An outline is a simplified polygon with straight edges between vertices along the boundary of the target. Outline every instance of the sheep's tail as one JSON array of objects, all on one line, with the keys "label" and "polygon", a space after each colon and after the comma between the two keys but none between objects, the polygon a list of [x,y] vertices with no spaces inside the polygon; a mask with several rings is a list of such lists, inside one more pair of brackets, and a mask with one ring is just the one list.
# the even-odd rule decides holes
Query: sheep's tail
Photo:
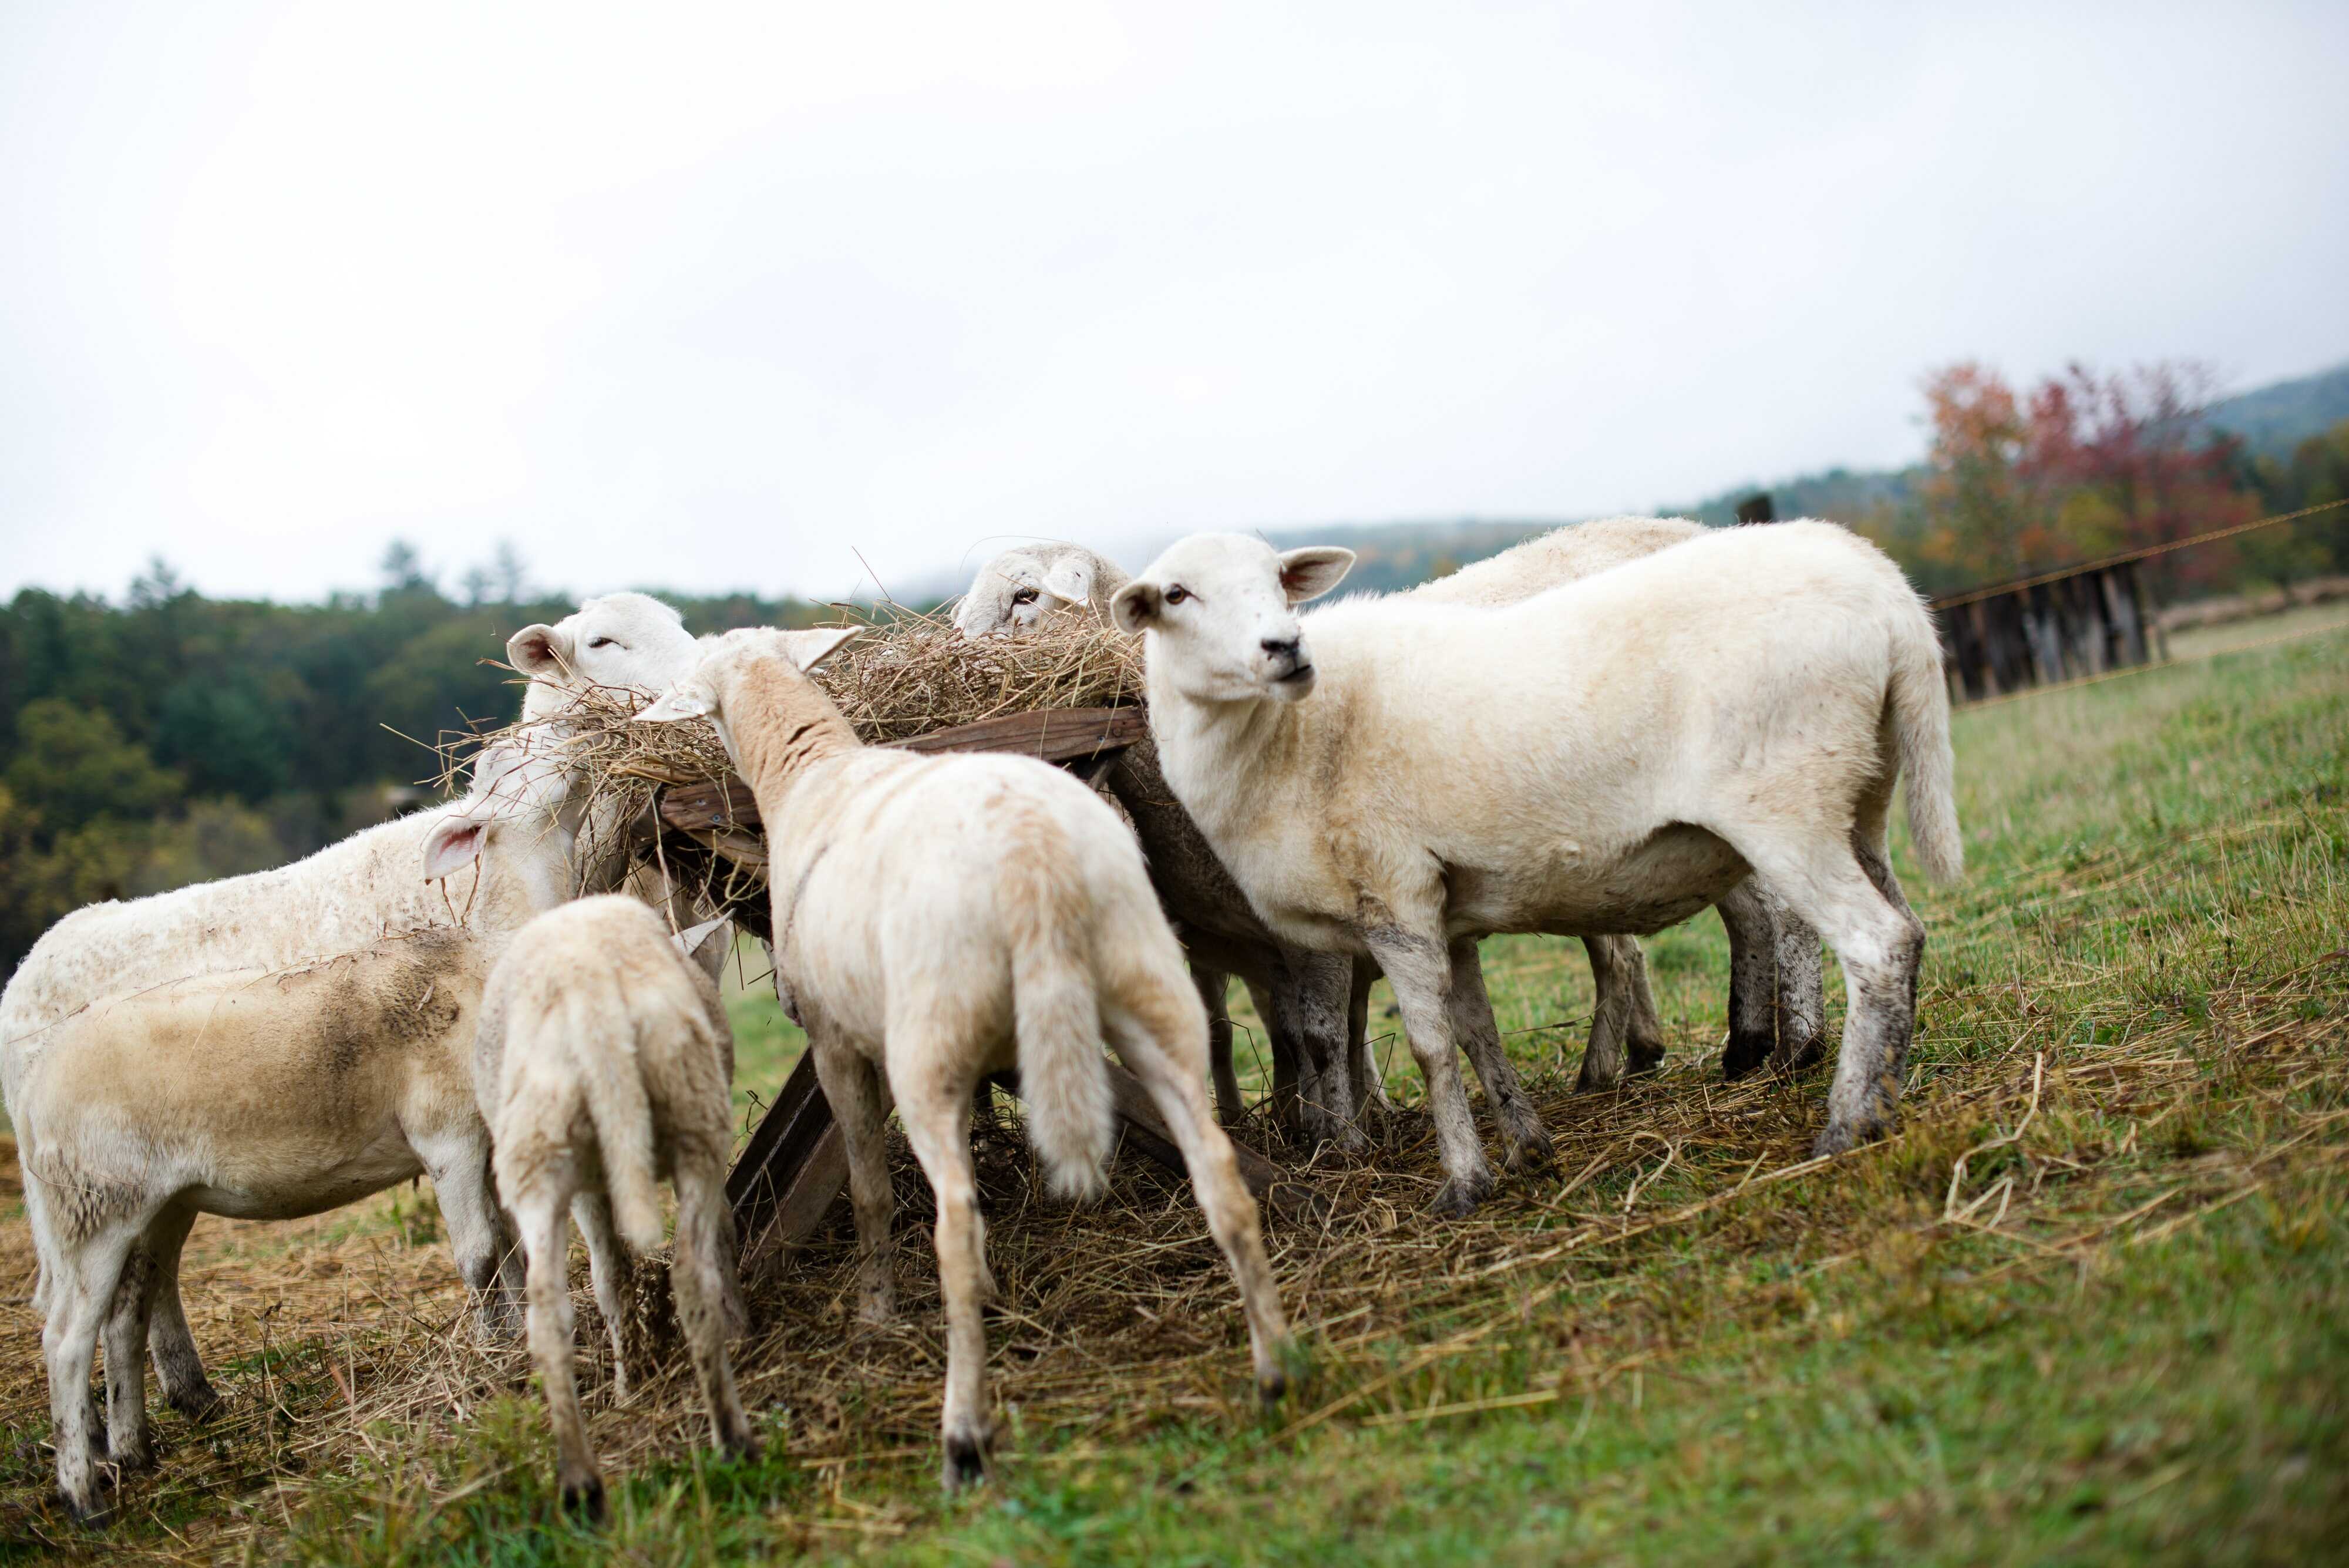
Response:
[{"label": "sheep's tail", "polygon": [[591,988],[566,989],[566,1021],[600,1154],[605,1185],[619,1234],[636,1254],[657,1250],[664,1241],[664,1214],[658,1193],[653,1123],[635,1030],[626,1009],[595,998]]},{"label": "sheep's tail", "polygon": [[1008,888],[1013,1009],[1027,1126],[1053,1191],[1080,1201],[1097,1198],[1105,1188],[1105,1168],[1114,1138],[1112,1099],[1101,1038],[1099,1003],[1092,966],[1088,911],[1072,857],[1056,827],[1040,821],[1036,836],[1049,852],[1012,856],[1006,864],[1017,868]]},{"label": "sheep's tail", "polygon": [[1950,710],[1940,642],[1928,612],[1920,605],[1917,612],[1895,635],[1888,701],[1894,731],[1898,764],[1905,775],[1905,805],[1913,846],[1923,870],[1933,880],[1947,881],[1958,877],[1963,867],[1962,838],[1954,802],[1954,761],[1950,731]]}]

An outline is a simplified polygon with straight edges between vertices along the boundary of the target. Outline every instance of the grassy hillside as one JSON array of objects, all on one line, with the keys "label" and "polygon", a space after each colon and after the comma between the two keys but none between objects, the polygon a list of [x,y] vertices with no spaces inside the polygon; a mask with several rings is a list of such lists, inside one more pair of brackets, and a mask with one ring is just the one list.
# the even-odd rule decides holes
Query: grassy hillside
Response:
[{"label": "grassy hillside", "polygon": [[[1953,888],[1909,885],[1932,935],[1900,1136],[1825,1168],[1806,1160],[1825,1082],[1719,1084],[1723,941],[1707,916],[1650,944],[1673,1054],[1664,1075],[1603,1098],[1568,1092],[1590,998],[1586,967],[1568,943],[1509,938],[1485,950],[1501,1023],[1557,1139],[1555,1172],[1511,1181],[1472,1226],[1440,1225],[1420,1211],[1438,1176],[1392,1019],[1373,1013],[1403,1123],[1373,1161],[1309,1173],[1347,1204],[1328,1230],[1279,1224],[1270,1237],[1287,1302],[1317,1351],[1318,1379],[1269,1415],[1254,1407],[1233,1293],[1186,1195],[1147,1168],[1121,1164],[1106,1204],[1079,1212],[1040,1199],[1016,1145],[980,1140],[992,1258],[1009,1295],[989,1326],[1001,1441],[997,1483],[974,1496],[938,1495],[934,1434],[942,1342],[920,1178],[898,1151],[905,1323],[878,1332],[848,1321],[852,1243],[837,1224],[785,1275],[755,1290],[760,1323],[739,1364],[770,1452],[759,1465],[718,1466],[690,1453],[698,1425],[675,1370],[615,1410],[582,1281],[584,1385],[599,1443],[631,1473],[600,1536],[554,1516],[545,1428],[517,1353],[476,1349],[430,1210],[410,1193],[291,1226],[199,1225],[186,1276],[191,1314],[233,1407],[209,1430],[161,1414],[162,1467],[125,1488],[122,1525],[100,1539],[52,1513],[23,1223],[3,1225],[1,1531],[24,1557],[430,1563],[684,1563],[767,1552],[895,1563],[1941,1562],[2309,1561],[2349,1530],[2349,632],[2322,618],[2281,628],[2292,639],[1965,711],[1956,721],[1970,872]],[[745,1078],[771,1084],[796,1037],[745,996]]]}]

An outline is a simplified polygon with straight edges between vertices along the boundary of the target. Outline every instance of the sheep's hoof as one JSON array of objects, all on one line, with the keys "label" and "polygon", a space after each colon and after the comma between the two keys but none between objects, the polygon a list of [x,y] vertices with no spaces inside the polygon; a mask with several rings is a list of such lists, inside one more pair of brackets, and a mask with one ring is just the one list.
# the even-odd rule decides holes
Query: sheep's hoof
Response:
[{"label": "sheep's hoof", "polygon": [[1554,1154],[1547,1134],[1544,1131],[1537,1134],[1521,1136],[1512,1139],[1505,1159],[1506,1168],[1513,1174],[1536,1174],[1550,1168],[1554,1163]]},{"label": "sheep's hoof", "polygon": [[1467,1179],[1454,1178],[1446,1181],[1431,1204],[1429,1211],[1440,1219],[1462,1219],[1473,1212],[1494,1189],[1494,1182],[1488,1176]]},{"label": "sheep's hoof", "polygon": [[208,1381],[200,1380],[191,1386],[183,1388],[166,1388],[166,1404],[193,1423],[207,1422],[222,1409],[227,1402]]},{"label": "sheep's hoof", "polygon": [[1759,1069],[1770,1061],[1775,1047],[1775,1040],[1770,1033],[1758,1031],[1743,1031],[1733,1029],[1728,1035],[1722,1059],[1723,1081],[1734,1082]]},{"label": "sheep's hoof", "polygon": [[107,1461],[116,1471],[125,1474],[147,1470],[158,1464],[158,1456],[151,1440],[142,1440],[140,1444],[119,1453],[109,1451]]},{"label": "sheep's hoof", "polygon": [[86,1503],[60,1490],[57,1496],[73,1518],[81,1525],[93,1530],[104,1530],[114,1522],[114,1511],[94,1490],[91,1499]]},{"label": "sheep's hoof", "polygon": [[1865,1118],[1852,1123],[1831,1121],[1816,1140],[1813,1149],[1813,1158],[1827,1158],[1846,1154],[1866,1144],[1877,1141],[1889,1135],[1891,1130],[1889,1120]]},{"label": "sheep's hoof", "polygon": [[944,1490],[953,1492],[964,1487],[982,1484],[988,1480],[986,1445],[981,1439],[968,1434],[950,1433],[946,1436],[942,1479]]},{"label": "sheep's hoof", "polygon": [[605,1520],[606,1504],[605,1486],[600,1478],[592,1476],[585,1480],[564,1482],[561,1490],[561,1505],[564,1513],[581,1518],[590,1524],[601,1524]]},{"label": "sheep's hoof", "polygon": [[1629,1072],[1634,1075],[1647,1075],[1661,1072],[1666,1060],[1666,1048],[1661,1043],[1651,1041],[1633,1041],[1628,1047],[1630,1062]]}]

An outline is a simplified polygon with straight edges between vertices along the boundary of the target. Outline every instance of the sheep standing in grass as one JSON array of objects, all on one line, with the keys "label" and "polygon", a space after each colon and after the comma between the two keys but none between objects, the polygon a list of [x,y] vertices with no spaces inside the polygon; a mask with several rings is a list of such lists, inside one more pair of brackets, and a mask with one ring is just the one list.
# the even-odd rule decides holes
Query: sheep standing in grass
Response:
[{"label": "sheep standing in grass", "polygon": [[[1922,938],[1884,852],[1891,788],[1905,768],[1911,835],[1928,873],[1954,876],[1961,861],[1939,644],[1928,614],[1895,566],[1843,528],[1804,523],[1710,534],[1500,610],[1377,598],[1338,605],[1300,622],[1292,606],[1334,588],[1353,559],[1344,549],[1273,550],[1242,535],[1196,535],[1172,547],[1112,600],[1119,626],[1145,636],[1151,721],[1169,784],[1278,938],[1303,946],[1370,954],[1387,973],[1428,1091],[1448,1179],[1438,1207],[1464,1212],[1492,1186],[1457,1073],[1455,1042],[1494,1029],[1480,978],[1466,960],[1484,933],[1652,931],[1688,917],[1755,873],[1837,951],[1852,992],[1850,1014],[1819,1150],[1834,1154],[1890,1128],[1910,1033]],[[1527,1106],[1504,1127],[1512,1145],[1548,1147],[1538,1120]]]},{"label": "sheep standing in grass", "polygon": [[1114,1135],[1103,1033],[1147,1089],[1184,1156],[1210,1228],[1239,1284],[1259,1387],[1269,1398],[1284,1387],[1288,1334],[1263,1249],[1257,1210],[1205,1099],[1206,1021],[1133,840],[1105,802],[1064,773],[1031,760],[1002,755],[924,755],[866,746],[806,673],[854,632],[732,632],[640,719],[655,722],[709,715],[756,798],[768,837],[777,979],[808,1033],[823,1087],[843,1131],[859,1245],[861,1314],[870,1322],[894,1316],[890,1184],[883,1131],[893,1098],[936,1199],[936,1241],[950,1338],[942,1426],[947,1485],[984,1479],[989,1438],[981,1300],[992,1293],[968,1140],[970,1096],[984,1075],[1017,1067],[1032,1139],[1054,1189],[1080,1198],[1100,1190]]},{"label": "sheep standing in grass", "polygon": [[469,1054],[491,944],[445,925],[389,939],[303,968],[205,974],[100,1000],[54,1027],[40,1055],[12,1071],[9,1094],[36,1252],[59,1493],[85,1519],[100,1511],[88,1380],[102,1329],[107,1366],[106,1451],[115,1465],[134,1469],[150,1462],[143,1361],[160,1276],[176,1277],[180,1248],[197,1214],[288,1220],[333,1209],[421,1174],[430,1175],[461,1273],[478,1289],[494,1278],[502,1231],[489,1180],[490,1145],[473,1101]]},{"label": "sheep standing in grass", "polygon": [[732,1225],[723,1186],[731,1143],[732,1034],[716,985],[682,955],[662,919],[635,899],[607,896],[581,900],[542,915],[513,937],[489,978],[474,1048],[474,1086],[492,1137],[498,1190],[527,1254],[528,1337],[554,1425],[563,1501],[601,1518],[604,1483],[579,1412],[566,1249],[572,1218],[588,1242],[595,1294],[614,1342],[614,1398],[626,1398],[627,1377],[622,1333],[633,1273],[629,1255],[657,1249],[665,1229],[657,1183],[666,1177],[678,1191],[678,1223],[672,1277],[679,1318],[719,1449],[740,1455],[755,1450],[727,1356],[728,1303],[737,1296]]},{"label": "sheep standing in grass", "polygon": [[[16,1106],[29,1072],[61,1038],[59,1026],[101,1000],[219,972],[297,969],[396,939],[450,927],[457,913],[476,931],[511,931],[584,886],[609,888],[626,872],[616,832],[579,832],[583,815],[568,802],[564,771],[515,747],[485,752],[475,763],[471,789],[460,800],[364,831],[286,867],[193,886],[128,902],[105,902],[76,910],[45,933],[0,993],[0,1083]],[[179,1251],[194,1210],[175,1208],[137,1245],[130,1275],[146,1282],[138,1310],[148,1324],[158,1379],[169,1404],[199,1419],[219,1406],[181,1309],[178,1289]],[[109,1356],[109,1386],[121,1388],[139,1369],[128,1357]],[[501,1314],[500,1297],[484,1297],[485,1327]],[[45,1270],[35,1304],[44,1303],[51,1282]],[[44,1201],[39,1191],[27,1190],[28,1211]]]},{"label": "sheep standing in grass", "polygon": [[[1247,979],[1272,1033],[1278,1101],[1296,1075],[1296,1059],[1334,1056],[1338,1042],[1318,1039],[1313,1028],[1340,1030],[1356,1116],[1377,1083],[1362,1023],[1373,964],[1352,965],[1350,1005],[1341,1014],[1325,990],[1345,972],[1277,941],[1244,902],[1186,813],[1171,799],[1153,747],[1134,747],[1114,763],[1105,780],[1140,833],[1162,896],[1183,932],[1211,1015],[1211,1059],[1219,1106],[1228,1124],[1238,1115],[1238,1092],[1222,995],[1227,973]],[[1725,1076],[1739,1077],[1773,1055],[1791,1068],[1816,1060],[1824,1014],[1816,936],[1785,917],[1757,881],[1748,878],[1717,905],[1731,943],[1730,1034],[1723,1054]],[[1411,601],[1501,607],[1704,535],[1704,527],[1689,520],[1624,516],[1558,528],[1397,597]],[[1091,551],[1057,544],[1008,551],[982,566],[956,612],[967,636],[1015,635],[1061,610],[1099,614],[1127,575]],[[1597,1000],[1578,1085],[1585,1089],[1611,1089],[1630,1071],[1651,1070],[1663,1060],[1664,1044],[1640,947],[1629,937],[1587,937]],[[1494,1101],[1524,1097],[1504,1054],[1479,1035],[1473,1043],[1474,1062]]]}]

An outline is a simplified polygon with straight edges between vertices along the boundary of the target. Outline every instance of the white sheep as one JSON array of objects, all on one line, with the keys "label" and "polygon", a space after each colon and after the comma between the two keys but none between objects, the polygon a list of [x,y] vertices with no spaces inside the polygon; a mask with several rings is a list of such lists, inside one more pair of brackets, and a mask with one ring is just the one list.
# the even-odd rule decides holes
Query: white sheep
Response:
[{"label": "white sheep", "polygon": [[678,1316],[719,1449],[740,1456],[756,1450],[727,1356],[728,1303],[737,1296],[732,1223],[724,1189],[731,1142],[732,1033],[716,985],[684,957],[662,919],[636,900],[609,895],[575,901],[540,916],[512,938],[488,979],[474,1049],[474,1088],[491,1136],[498,1191],[527,1255],[528,1333],[556,1437],[563,1503],[602,1517],[604,1484],[579,1412],[566,1250],[572,1218],[588,1242],[594,1289],[614,1344],[614,1398],[627,1397],[623,1329],[633,1277],[630,1252],[649,1253],[664,1241],[658,1181],[669,1179],[678,1196],[678,1222],[672,1275]]},{"label": "white sheep", "polygon": [[159,1270],[176,1273],[180,1247],[198,1213],[285,1220],[330,1210],[420,1174],[429,1175],[467,1283],[484,1288],[494,1275],[501,1230],[489,1180],[490,1145],[474,1104],[469,1057],[490,944],[445,924],[405,933],[302,967],[244,970],[178,980],[96,1002],[52,1027],[38,1056],[12,1071],[9,1095],[36,1254],[59,1492],[80,1517],[99,1511],[88,1389],[93,1353],[104,1327],[108,1394],[106,1448],[115,1464],[130,1469],[150,1462],[143,1363]]},{"label": "white sheep", "polygon": [[[470,792],[458,801],[367,829],[288,867],[189,887],[140,899],[88,906],[71,913],[43,935],[0,992],[0,1080],[11,1108],[21,1104],[27,1075],[57,1040],[61,1024],[101,999],[226,971],[290,970],[461,923],[477,931],[510,932],[580,889],[611,888],[627,870],[616,824],[578,834],[583,819],[563,769],[518,747],[500,747],[477,758]],[[199,1418],[219,1406],[181,1308],[177,1282],[179,1251],[191,1210],[138,1244],[156,1254],[133,1269],[148,1288],[140,1310],[147,1316],[159,1383],[171,1406]],[[109,1356],[109,1386],[135,1372],[135,1363]],[[43,1199],[28,1184],[28,1211]],[[482,1260],[460,1258],[460,1267],[479,1270]]]},{"label": "white sheep", "polygon": [[859,1244],[861,1311],[869,1321],[894,1314],[890,1189],[883,1132],[893,1098],[937,1201],[936,1245],[950,1339],[942,1430],[947,1486],[984,1478],[988,1441],[981,1299],[991,1292],[968,1136],[971,1095],[986,1074],[1017,1067],[1032,1138],[1053,1188],[1080,1197],[1099,1190],[1114,1136],[1103,1034],[1146,1088],[1185,1158],[1206,1220],[1239,1284],[1259,1387],[1269,1398],[1283,1388],[1289,1339],[1250,1199],[1228,1143],[1206,1107],[1206,1018],[1132,838],[1106,803],[1065,773],[1032,760],[1003,755],[924,755],[865,746],[806,672],[854,634],[853,630],[734,632],[640,719],[661,722],[708,714],[757,799],[769,843],[778,981],[809,1036],[822,1085],[843,1132]]},{"label": "white sheep", "polygon": [[1353,559],[1341,548],[1287,552],[1239,535],[1201,535],[1176,544],[1113,598],[1117,624],[1145,636],[1151,720],[1168,782],[1278,937],[1298,945],[1371,954],[1386,972],[1426,1082],[1448,1179],[1438,1207],[1463,1212],[1492,1185],[1453,1055],[1458,1034],[1491,1028],[1482,985],[1465,961],[1477,937],[1495,931],[1648,932],[1687,918],[1754,873],[1825,937],[1842,961],[1853,1000],[1820,1152],[1836,1153],[1889,1129],[1909,1037],[1922,935],[1884,856],[1893,780],[1905,768],[1912,836],[1928,873],[1954,876],[1961,862],[1939,645],[1928,614],[1897,568],[1873,547],[1832,524],[1801,523],[1710,534],[1499,610],[1384,598],[1339,604],[1300,622],[1292,606],[1334,588]]},{"label": "white sheep", "polygon": [[1014,635],[1039,623],[1045,616],[1075,607],[1106,625],[1108,598],[1127,580],[1126,574],[1104,557],[1081,546],[1058,542],[1020,546],[1000,553],[981,566],[955,610],[954,624],[967,636]]},{"label": "white sheep", "polygon": [[681,614],[672,607],[646,594],[623,592],[585,599],[577,611],[551,625],[541,623],[523,628],[507,639],[508,662],[528,680],[523,712],[525,721],[556,713],[581,691],[595,688],[656,691],[695,657],[696,639],[683,628]]},{"label": "white sheep", "polygon": [[[1277,1108],[1304,1054],[1312,1085],[1312,1064],[1335,1053],[1312,1032],[1332,1018],[1342,1030],[1351,1098],[1335,1101],[1359,1116],[1378,1084],[1361,1024],[1372,966],[1354,965],[1350,1004],[1342,1015],[1319,988],[1333,983],[1333,971],[1276,942],[1247,907],[1185,813],[1170,801],[1152,748],[1135,747],[1111,768],[1104,780],[1137,826],[1163,898],[1183,934],[1211,1018],[1211,1063],[1219,1106],[1228,1125],[1238,1114],[1238,1092],[1222,995],[1226,972],[1246,978],[1273,1038]],[[1816,1059],[1824,1013],[1816,935],[1787,922],[1759,883],[1750,878],[1725,896],[1718,906],[1731,945],[1730,1033],[1723,1055],[1724,1075],[1735,1079],[1776,1054],[1790,1069]],[[1620,516],[1557,528],[1401,596],[1416,601],[1501,607],[1699,536],[1704,526],[1685,519]],[[1060,545],[1008,551],[981,567],[957,616],[967,636],[1017,635],[1056,609],[1100,607],[1127,575],[1095,554]],[[1627,937],[1588,938],[1597,1000],[1578,1085],[1587,1089],[1612,1089],[1627,1072],[1660,1065],[1665,1046],[1640,946]],[[1497,1041],[1478,1036],[1472,1057],[1506,1125],[1525,1125],[1530,1108]],[[1514,1142],[1512,1162],[1540,1163],[1547,1142]],[[1038,587],[1053,569],[1059,585],[1040,597]],[[1309,1114],[1328,1089],[1304,1096]]]}]

